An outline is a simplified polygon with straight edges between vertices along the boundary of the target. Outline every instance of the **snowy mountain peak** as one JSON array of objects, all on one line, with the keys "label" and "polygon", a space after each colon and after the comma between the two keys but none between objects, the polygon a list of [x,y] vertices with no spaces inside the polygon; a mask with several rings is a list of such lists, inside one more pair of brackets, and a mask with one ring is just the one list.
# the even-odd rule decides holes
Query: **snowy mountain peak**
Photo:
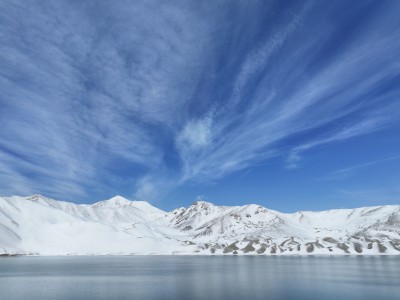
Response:
[{"label": "snowy mountain peak", "polygon": [[33,195],[28,196],[27,195],[26,200],[32,201],[47,200],[45,199],[49,199],[44,196],[39,194],[35,194]]},{"label": "snowy mountain peak", "polygon": [[268,209],[262,206],[254,204],[251,204],[243,206],[242,210],[254,213],[259,213],[263,212],[264,213],[268,212]]},{"label": "snowy mountain peak", "polygon": [[55,200],[52,199],[39,194],[36,194],[32,195],[25,197],[26,200],[39,203],[43,205],[48,205],[52,206],[53,204],[57,205],[63,203],[63,201],[59,201]]},{"label": "snowy mountain peak", "polygon": [[136,210],[135,214],[141,214],[140,218],[148,219],[149,218],[153,220],[163,216],[167,213],[153,206],[149,203],[145,201],[132,201],[125,198],[121,196],[117,195],[109,199],[98,202],[92,205],[92,207],[98,210],[109,210],[108,214],[112,210],[121,210],[125,209]]},{"label": "snowy mountain peak", "polygon": [[196,201],[192,203],[191,207],[195,207],[201,209],[210,209],[208,208],[213,207],[216,206],[212,203],[204,201]]},{"label": "snowy mountain peak", "polygon": [[125,198],[121,196],[117,195],[109,199],[98,202],[93,204],[92,206],[95,207],[105,207],[114,208],[130,206],[137,202],[145,202],[143,201],[132,201]]},{"label": "snowy mountain peak", "polygon": [[131,201],[121,196],[117,196],[91,205],[66,202],[50,199],[40,195],[34,195],[27,197],[0,197],[0,255],[23,254],[40,254],[49,255],[72,254],[196,254],[346,254],[400,254],[400,205],[344,209],[316,212],[303,211],[292,214],[281,213],[255,204],[240,206],[219,206],[203,201],[197,201],[187,208],[179,208],[167,213],[144,201]]}]

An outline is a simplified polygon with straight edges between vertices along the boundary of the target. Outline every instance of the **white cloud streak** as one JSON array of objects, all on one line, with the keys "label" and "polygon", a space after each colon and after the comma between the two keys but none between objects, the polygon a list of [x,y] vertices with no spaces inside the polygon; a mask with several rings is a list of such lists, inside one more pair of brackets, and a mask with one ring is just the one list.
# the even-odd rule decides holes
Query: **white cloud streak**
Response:
[{"label": "white cloud streak", "polygon": [[[289,92],[282,100],[280,90],[286,86],[285,80],[295,85],[295,78],[291,81],[290,67],[300,69],[304,67],[299,61],[303,57],[306,66],[319,49],[318,45],[332,29],[323,23],[315,36],[303,41],[299,47],[294,50],[293,57],[288,57],[280,71],[274,69],[271,74],[266,67],[273,54],[282,51],[301,22],[306,16],[310,8],[306,7],[291,22],[266,41],[262,52],[257,48],[244,62],[235,85],[235,92],[230,102],[233,106],[237,105],[237,95],[243,87],[250,84],[254,78],[254,74],[263,70],[265,74],[250,104],[239,118],[231,115],[224,110],[215,113],[218,117],[212,128],[214,143],[190,160],[183,157],[185,164],[192,166],[189,174],[184,177],[205,180],[221,177],[233,171],[242,169],[260,161],[279,155],[283,151],[276,145],[290,137],[319,128],[356,112],[358,116],[353,120],[345,122],[340,130],[332,130],[322,137],[293,147],[287,159],[287,167],[291,169],[296,168],[301,159],[301,153],[319,145],[338,142],[361,135],[372,133],[394,125],[400,117],[399,112],[398,91],[384,96],[371,97],[367,93],[387,79],[400,74],[398,65],[387,59],[395,56],[395,49],[400,49],[399,35],[397,31],[387,34],[390,23],[382,21],[382,15],[378,16],[369,26],[381,28],[371,35],[368,27],[350,42],[347,49],[306,80],[302,80],[305,85],[292,89],[288,88]],[[372,103],[387,102],[389,98],[392,104],[376,109],[370,107]]]},{"label": "white cloud streak", "polygon": [[367,168],[381,164],[389,162],[396,161],[400,159],[400,155],[396,155],[388,157],[387,157],[380,159],[367,162],[340,169],[332,172],[325,177],[319,180],[340,180],[348,178],[350,176],[355,173]]},{"label": "white cloud streak", "polygon": [[[367,25],[359,29],[337,54],[327,55],[322,49],[337,32],[335,26],[326,20],[329,11],[317,11],[316,2],[308,2],[284,18],[262,38],[252,39],[263,31],[259,21],[250,18],[258,12],[257,4],[250,8],[247,3],[195,5],[147,1],[121,5],[61,2],[47,5],[23,5],[5,0],[0,6],[0,41],[0,62],[2,66],[0,73],[0,176],[2,193],[37,191],[82,198],[95,191],[103,193],[118,187],[107,187],[117,182],[130,185],[132,194],[139,198],[151,199],[189,181],[212,181],[265,160],[287,154],[287,168],[296,168],[307,150],[326,144],[338,142],[393,126],[399,118],[399,91],[395,90],[374,96],[374,90],[400,74],[400,66],[395,58],[400,50],[400,34],[394,29],[398,23],[394,10],[382,9],[371,16]],[[311,132],[329,125],[329,130],[322,135]],[[237,24],[232,22],[227,6],[237,15]],[[244,24],[255,30],[245,34]],[[316,62],[321,53],[329,57]],[[230,57],[224,57],[231,42]],[[226,65],[219,66],[223,57]],[[289,141],[300,136],[297,142]]]},{"label": "white cloud streak", "polygon": [[[80,197],[87,195],[87,190],[102,186],[99,180],[107,182],[107,176],[117,177],[118,168],[113,166],[115,158],[153,169],[162,164],[163,149],[158,142],[157,129],[161,125],[167,130],[181,120],[174,115],[190,97],[197,83],[198,70],[206,53],[197,42],[197,36],[205,35],[208,29],[202,19],[192,23],[194,11],[178,5],[161,5],[157,2],[144,2],[136,5],[110,6],[105,3],[93,7],[89,2],[76,4],[65,2],[45,6],[27,4],[26,8],[16,3],[4,1],[1,6],[2,42],[0,59],[3,67],[0,76],[0,100],[5,111],[1,118],[1,149],[17,155],[2,156],[3,173],[7,180],[2,183],[2,193],[22,191],[8,183],[19,182],[28,190],[64,194]],[[30,163],[24,161],[25,156]]]}]

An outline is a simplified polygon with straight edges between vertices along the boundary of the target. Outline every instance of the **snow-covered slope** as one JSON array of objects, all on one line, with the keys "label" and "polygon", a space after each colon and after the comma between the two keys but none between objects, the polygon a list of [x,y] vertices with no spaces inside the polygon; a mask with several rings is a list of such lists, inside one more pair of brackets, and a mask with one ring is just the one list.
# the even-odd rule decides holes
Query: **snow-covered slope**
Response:
[{"label": "snow-covered slope", "polygon": [[285,214],[256,205],[234,206],[219,206],[203,201],[197,201],[187,208],[180,208],[170,212],[165,212],[143,201],[131,201],[119,196],[90,205],[79,205],[67,202],[53,200],[39,195],[26,197],[0,197],[0,255],[23,254],[55,255],[128,254],[283,254],[400,254],[400,206],[383,206],[315,212],[297,212],[293,214]]},{"label": "snow-covered slope", "polygon": [[78,205],[66,202],[52,200],[39,195],[28,197],[6,197],[0,198],[0,253],[41,254],[45,255],[88,254],[123,254],[146,253],[171,253],[181,248],[181,242],[170,237],[176,230],[168,228],[163,221],[166,213],[146,203],[134,201],[130,201],[118,196],[108,200],[89,205]]}]

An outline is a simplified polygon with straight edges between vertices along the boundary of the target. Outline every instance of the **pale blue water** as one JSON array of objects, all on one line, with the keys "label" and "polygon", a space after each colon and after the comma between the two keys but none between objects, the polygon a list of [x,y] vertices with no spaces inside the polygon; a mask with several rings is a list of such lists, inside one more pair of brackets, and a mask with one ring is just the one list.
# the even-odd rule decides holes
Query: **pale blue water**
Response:
[{"label": "pale blue water", "polygon": [[117,257],[20,257],[0,258],[0,299],[168,299],[308,299],[353,299],[400,299],[400,257],[389,256],[385,257],[318,257],[314,256],[302,257],[222,256],[131,256]]}]

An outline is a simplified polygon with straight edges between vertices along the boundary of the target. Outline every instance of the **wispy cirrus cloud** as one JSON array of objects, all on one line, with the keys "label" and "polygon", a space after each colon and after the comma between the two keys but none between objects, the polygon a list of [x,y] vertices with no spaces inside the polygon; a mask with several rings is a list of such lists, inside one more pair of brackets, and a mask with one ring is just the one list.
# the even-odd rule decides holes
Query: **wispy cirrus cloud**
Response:
[{"label": "wispy cirrus cloud", "polygon": [[[157,2],[148,2],[120,5],[60,2],[56,3],[26,4],[4,1],[1,5],[1,57],[2,70],[0,79],[2,111],[0,123],[2,127],[0,149],[10,154],[1,162],[8,166],[7,181],[15,182],[22,176],[26,186],[33,190],[83,197],[88,190],[107,182],[107,176],[119,177],[118,166],[113,167],[115,159],[122,160],[136,168],[154,168],[162,164],[163,149],[158,140],[161,131],[158,127],[168,128],[181,121],[173,115],[186,103],[197,83],[197,74],[202,62],[202,50],[195,41],[197,35],[206,35],[207,29],[201,20],[187,28],[187,24],[192,22],[194,11],[179,5],[161,5]],[[7,193],[20,190],[4,184],[3,191]]]},{"label": "wispy cirrus cloud", "polygon": [[288,170],[289,169],[293,169],[298,167],[298,164],[301,160],[301,153],[313,148],[323,145],[342,141],[359,136],[369,134],[381,130],[397,123],[400,116],[398,112],[399,104],[394,104],[372,112],[358,121],[345,127],[341,128],[337,131],[302,144],[294,147],[290,152],[286,160]]},{"label": "wispy cirrus cloud", "polygon": [[[3,1],[0,5],[0,128],[0,188],[2,193],[25,193],[40,192],[63,198],[92,196],[124,192],[145,199],[152,199],[189,182],[212,181],[269,159],[287,157],[287,168],[296,168],[309,149],[342,141],[395,126],[399,116],[399,90],[395,83],[400,75],[400,66],[396,59],[400,48],[396,3],[370,3],[357,5],[350,10],[343,11],[341,4],[330,4],[326,7],[314,1],[281,6],[278,2],[248,4],[239,2],[188,3],[149,1],[110,3],[60,1],[56,3]],[[337,24],[333,22],[339,15],[342,22]]]},{"label": "wispy cirrus cloud", "polygon": [[[319,20],[320,29],[311,36],[302,32],[307,25],[302,22],[312,14],[311,6],[306,4],[291,21],[286,23],[267,39],[261,49],[257,48],[251,52],[244,61],[234,86],[233,96],[228,103],[229,111],[223,108],[213,114],[218,121],[213,123],[212,129],[214,142],[198,156],[185,164],[192,165],[192,172],[190,176],[208,179],[221,177],[235,170],[244,168],[258,161],[283,154],[278,144],[294,136],[303,134],[306,138],[312,131],[331,125],[327,133],[295,146],[289,152],[287,163],[288,168],[296,168],[304,151],[320,145],[343,141],[358,136],[375,132],[394,125],[399,121],[398,89],[394,89],[378,95],[374,95],[375,90],[399,75],[399,65],[392,59],[395,55],[394,49],[400,49],[400,45],[396,40],[400,32],[390,30],[392,21],[381,22],[387,12],[375,15],[365,29],[360,31],[345,46],[345,51],[333,55],[318,67],[310,68],[313,59],[330,50],[322,48],[320,44],[337,34],[331,25]],[[281,52],[291,50],[291,56],[284,56],[285,60],[281,62]],[[236,102],[240,91],[244,105]],[[255,78],[260,84],[254,84],[255,73],[262,73]],[[373,33],[369,30],[376,25]],[[299,35],[306,38],[300,40]]]},{"label": "wispy cirrus cloud", "polygon": [[324,181],[327,180],[340,180],[348,178],[350,176],[355,173],[360,171],[361,170],[381,164],[394,161],[400,160],[400,155],[393,155],[395,156],[391,156],[376,160],[366,162],[354,165],[344,168],[333,171],[326,176],[326,177],[319,179]]}]

